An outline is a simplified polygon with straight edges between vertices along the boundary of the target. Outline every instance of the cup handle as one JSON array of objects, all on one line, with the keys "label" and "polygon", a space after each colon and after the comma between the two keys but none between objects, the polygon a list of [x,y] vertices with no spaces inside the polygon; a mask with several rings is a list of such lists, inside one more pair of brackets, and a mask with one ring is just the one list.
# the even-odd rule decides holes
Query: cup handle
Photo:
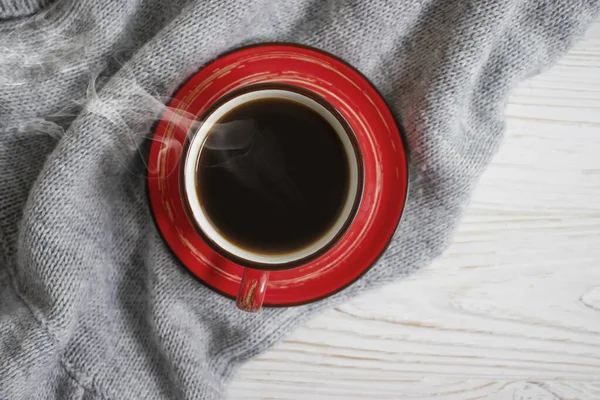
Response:
[{"label": "cup handle", "polygon": [[260,310],[262,306],[266,293],[267,284],[269,277],[269,271],[255,270],[256,269],[245,268],[243,274],[236,300],[236,304],[239,309],[249,312],[256,312]]}]

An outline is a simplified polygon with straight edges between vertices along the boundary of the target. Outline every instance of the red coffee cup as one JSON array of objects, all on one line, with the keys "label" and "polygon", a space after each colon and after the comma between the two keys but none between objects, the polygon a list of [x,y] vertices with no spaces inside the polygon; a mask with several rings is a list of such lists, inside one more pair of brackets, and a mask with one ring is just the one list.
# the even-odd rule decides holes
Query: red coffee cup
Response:
[{"label": "red coffee cup", "polygon": [[[266,307],[283,307],[300,305],[320,300],[348,287],[372,267],[391,241],[402,216],[408,192],[408,160],[405,142],[398,122],[379,93],[363,75],[343,61],[320,50],[292,44],[269,43],[241,48],[224,55],[206,65],[177,90],[157,125],[151,144],[148,162],[148,191],[152,212],[159,231],[175,256],[190,273],[219,294],[235,299],[240,308],[254,312],[262,305]],[[210,229],[193,188],[194,162],[202,152],[201,127],[232,106],[265,95],[292,96],[321,113],[322,117],[338,122],[337,136],[355,147],[345,146],[355,172],[345,203],[345,212],[313,246],[303,247],[276,257],[242,251]],[[263,90],[280,91],[267,93]]]},{"label": "red coffee cup", "polygon": [[[190,133],[184,150],[180,173],[182,185],[182,197],[190,219],[201,236],[218,252],[224,257],[245,268],[236,301],[237,306],[242,310],[254,312],[260,309],[265,297],[270,272],[295,268],[315,259],[333,246],[342,237],[354,218],[362,195],[363,179],[362,156],[353,131],[336,109],[323,98],[310,91],[293,85],[278,83],[250,85],[230,93],[218,100],[205,115],[201,117],[196,131]],[[348,171],[337,215],[310,243],[304,243],[287,250],[271,254],[244,246],[227,236],[211,216],[203,202],[201,192],[207,189],[198,184],[199,161],[204,151],[211,151],[209,136],[215,141],[224,141],[228,133],[223,128],[219,129],[219,121],[237,109],[266,100],[271,106],[280,102],[292,103],[309,109],[329,125],[342,146],[345,157],[339,161],[345,163],[342,168]],[[271,145],[268,150],[263,150],[262,157],[269,157],[266,151],[278,152],[279,148]],[[234,134],[238,136],[245,134],[244,129],[250,130],[249,126],[238,128]],[[298,155],[307,160],[306,164],[310,164],[311,153]],[[322,196],[322,201],[332,201],[326,191]],[[241,171],[243,174],[252,173],[258,176],[255,171]],[[265,214],[263,219],[274,218],[269,214]],[[278,135],[290,134],[284,129]],[[248,165],[243,167],[252,170],[254,165]],[[327,171],[318,171],[321,175]],[[242,203],[246,199],[237,199]]]}]

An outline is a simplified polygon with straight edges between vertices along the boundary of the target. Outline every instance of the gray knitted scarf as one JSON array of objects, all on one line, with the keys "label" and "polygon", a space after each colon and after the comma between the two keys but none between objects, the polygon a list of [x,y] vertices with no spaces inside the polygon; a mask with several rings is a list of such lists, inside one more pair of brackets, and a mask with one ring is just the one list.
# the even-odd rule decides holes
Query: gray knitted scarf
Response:
[{"label": "gray knitted scarf", "polygon": [[[599,12],[598,0],[549,1],[535,0],[371,0],[367,1],[283,0],[0,0],[0,399],[175,399],[222,398],[233,368],[269,347],[313,313],[425,267],[446,248],[477,180],[500,144],[504,128],[503,109],[510,88],[556,61]],[[187,273],[170,253],[153,224],[145,192],[144,169],[140,149],[162,107],[182,82],[216,56],[239,46],[268,41],[294,42],[321,48],[350,62],[374,83],[404,123],[412,158],[411,189],[403,220],[387,253],[364,277],[344,291],[324,301],[296,308],[268,309],[254,315],[238,311],[231,300],[215,294]]]}]

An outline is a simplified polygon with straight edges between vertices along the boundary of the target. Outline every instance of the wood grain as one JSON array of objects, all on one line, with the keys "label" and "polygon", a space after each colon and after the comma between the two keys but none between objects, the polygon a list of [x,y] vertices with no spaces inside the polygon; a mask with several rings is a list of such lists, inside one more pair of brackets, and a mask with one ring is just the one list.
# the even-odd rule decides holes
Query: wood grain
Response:
[{"label": "wood grain", "polygon": [[230,399],[496,399],[600,399],[600,22],[596,23],[571,52],[549,71],[520,85],[513,93],[506,110],[508,134],[500,151],[481,181],[454,242],[443,258],[417,275],[320,315],[278,346],[241,368],[229,390]]}]

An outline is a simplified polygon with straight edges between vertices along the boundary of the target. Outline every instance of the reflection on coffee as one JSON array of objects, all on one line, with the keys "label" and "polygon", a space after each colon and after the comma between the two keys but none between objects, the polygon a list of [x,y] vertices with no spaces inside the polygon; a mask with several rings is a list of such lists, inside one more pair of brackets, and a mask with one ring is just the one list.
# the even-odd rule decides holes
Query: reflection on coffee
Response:
[{"label": "reflection on coffee", "polygon": [[272,98],[264,98],[242,104],[222,117],[208,133],[197,166],[197,183],[200,202],[210,222],[227,240],[249,251],[271,254],[287,253],[310,245],[328,232],[339,216],[348,194],[349,180],[349,161],[340,138],[333,127],[319,114],[305,105],[292,100]]}]

